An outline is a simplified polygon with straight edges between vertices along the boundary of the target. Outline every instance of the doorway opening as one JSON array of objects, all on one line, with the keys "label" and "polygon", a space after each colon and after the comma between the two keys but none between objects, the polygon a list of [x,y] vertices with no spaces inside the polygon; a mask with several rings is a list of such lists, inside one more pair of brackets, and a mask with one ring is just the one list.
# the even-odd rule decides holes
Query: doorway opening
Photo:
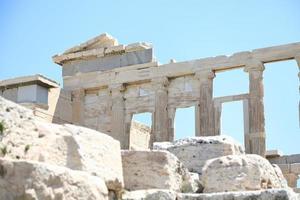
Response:
[{"label": "doorway opening", "polygon": [[175,113],[174,128],[175,140],[190,137],[195,137],[195,106],[190,106],[192,107],[181,108],[177,108]]},{"label": "doorway opening", "polygon": [[143,150],[148,149],[150,148],[150,144],[152,125],[152,113],[148,112],[143,113],[133,114],[130,130],[130,149],[135,150]]},{"label": "doorway opening", "polygon": [[285,61],[267,64],[265,64],[264,77],[264,100],[265,124],[266,140],[267,150],[274,150],[276,149],[281,151],[285,154],[295,154],[299,153],[300,130],[299,123],[299,111],[298,107],[299,99],[299,92],[298,67],[296,61],[292,60],[290,61]]},{"label": "doorway opening", "polygon": [[220,127],[222,136],[223,135],[228,135],[232,137],[237,141],[243,146],[244,146],[244,131],[245,133],[244,126],[244,118],[243,105],[243,101],[235,101],[231,102],[226,102],[222,104],[221,122]]},{"label": "doorway opening", "polygon": [[223,72],[216,73],[216,77],[214,78],[213,89],[213,97],[217,97],[235,95],[247,93],[249,92],[249,83],[248,74],[243,71],[243,69],[232,69],[234,70],[230,70]]}]

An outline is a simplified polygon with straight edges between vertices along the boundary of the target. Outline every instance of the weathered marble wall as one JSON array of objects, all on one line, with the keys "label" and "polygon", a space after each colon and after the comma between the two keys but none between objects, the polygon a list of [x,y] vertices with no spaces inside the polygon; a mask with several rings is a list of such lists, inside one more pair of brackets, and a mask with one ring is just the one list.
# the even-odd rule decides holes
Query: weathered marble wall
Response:
[{"label": "weathered marble wall", "polygon": [[[116,45],[113,39],[104,35],[101,40],[92,39],[93,45],[87,42],[75,47],[76,51],[67,51],[61,55],[54,56],[54,61],[62,66],[66,72],[72,67],[72,73],[64,73],[64,89],[73,93],[73,117],[76,123],[107,132],[115,138],[121,141],[122,148],[128,149],[130,145],[130,127],[133,114],[148,112],[152,113],[152,133],[150,137],[151,143],[158,141],[172,141],[174,137],[174,120],[176,109],[186,107],[195,106],[195,126],[197,136],[220,135],[220,118],[222,110],[222,102],[243,101],[244,109],[245,144],[247,153],[265,154],[264,108],[263,99],[263,72],[265,63],[287,60],[296,58],[299,63],[300,43],[277,46],[236,53],[230,56],[220,56],[175,63],[159,65],[152,56],[152,46],[145,43],[140,43],[128,45]],[[213,98],[213,83],[215,72],[244,67],[245,72],[249,74],[249,90],[248,94],[242,94],[221,98]],[[123,64],[111,65],[111,63],[120,63],[120,56],[139,55],[135,61]],[[110,64],[105,64],[108,59]],[[106,43],[102,43],[103,37]],[[110,41],[109,46],[106,41]],[[92,48],[97,45],[97,49]]]}]

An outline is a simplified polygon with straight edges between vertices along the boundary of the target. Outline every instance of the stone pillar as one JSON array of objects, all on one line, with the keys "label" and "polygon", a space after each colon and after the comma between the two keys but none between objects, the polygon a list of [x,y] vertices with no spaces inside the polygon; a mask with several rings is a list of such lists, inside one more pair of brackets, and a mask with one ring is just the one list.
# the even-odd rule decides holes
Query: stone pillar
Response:
[{"label": "stone pillar", "polygon": [[75,90],[71,92],[72,98],[72,123],[77,125],[84,126],[84,101],[85,93],[84,89],[80,88],[80,89]]},{"label": "stone pillar", "polygon": [[200,116],[199,112],[200,114],[199,107],[199,103],[198,101],[195,107],[195,136],[200,136]]},{"label": "stone pillar", "polygon": [[169,136],[168,132],[169,128],[169,122],[167,106],[168,104],[168,93],[167,89],[168,83],[168,79],[165,77],[160,77],[162,78],[157,78],[152,80],[153,84],[153,87],[155,91],[155,106],[153,126],[153,138],[152,142],[156,142],[169,141]]},{"label": "stone pillar", "polygon": [[221,135],[221,117],[222,107],[222,103],[218,102],[216,103],[214,103],[214,119],[215,123],[214,125],[215,135]]},{"label": "stone pillar", "polygon": [[121,147],[123,149],[129,149],[129,132],[127,132],[125,121],[125,105],[123,93],[125,89],[124,85],[122,84],[116,84],[108,86],[110,87],[110,88],[112,100],[112,118],[111,123],[112,127],[111,136],[116,139],[120,141]]},{"label": "stone pillar", "polygon": [[168,122],[169,120],[168,125],[169,125],[168,136],[168,141],[172,142],[172,140],[173,142],[175,137],[174,124],[176,109],[174,108],[168,108]]},{"label": "stone pillar", "polygon": [[243,102],[243,109],[244,125],[244,140],[245,150],[246,152],[250,152],[250,148],[249,133],[249,108],[248,110],[249,104],[249,99],[244,99]]},{"label": "stone pillar", "polygon": [[[300,55],[297,55],[295,58],[296,61],[298,65],[299,71],[300,71]],[[300,100],[298,105],[299,115],[299,128],[300,126]],[[299,82],[300,80],[300,72],[298,74]],[[299,94],[300,92],[300,85],[299,87]]]},{"label": "stone pillar", "polygon": [[197,71],[195,74],[196,78],[199,80],[200,84],[200,96],[198,106],[199,107],[194,110],[197,112],[196,115],[196,136],[211,136],[215,135],[214,124],[215,126],[214,115],[213,93],[213,79],[215,76],[214,72],[211,70],[200,70],[202,71]]},{"label": "stone pillar", "polygon": [[263,156],[265,155],[266,146],[265,139],[265,128],[264,109],[263,98],[264,94],[263,85],[263,72],[265,68],[263,64],[259,61],[252,60],[246,64],[244,71],[249,73],[249,91],[248,110],[249,116],[248,120],[249,126],[249,134],[245,134],[245,141],[246,147],[247,153],[252,153],[257,154]]},{"label": "stone pillar", "polygon": [[130,136],[131,126],[133,115],[132,113],[125,113],[125,120],[124,124],[125,122],[124,127],[125,125],[124,130],[125,128],[124,132],[125,130],[124,134],[125,133],[124,135],[129,137],[125,139],[129,140],[128,141],[129,150],[130,148],[130,140],[131,134]]},{"label": "stone pillar", "polygon": [[297,174],[291,173],[287,174],[283,174],[287,181],[289,187],[294,188],[298,187],[297,186],[297,182],[298,178],[299,178]]}]

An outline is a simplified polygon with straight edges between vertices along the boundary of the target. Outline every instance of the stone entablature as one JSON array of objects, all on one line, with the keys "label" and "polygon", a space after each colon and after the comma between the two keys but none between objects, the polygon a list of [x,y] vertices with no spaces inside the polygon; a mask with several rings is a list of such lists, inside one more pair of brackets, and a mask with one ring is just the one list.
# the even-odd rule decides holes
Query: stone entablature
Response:
[{"label": "stone entablature", "polygon": [[58,64],[64,66],[62,71],[63,77],[69,76],[73,76],[79,73],[84,73],[109,70],[115,68],[146,63],[153,62],[156,60],[153,56],[152,45],[144,42],[130,44],[128,45],[119,45],[116,39],[111,36],[107,34],[102,34],[78,46],[76,46],[66,51],[62,54],[53,56],[53,61]]}]

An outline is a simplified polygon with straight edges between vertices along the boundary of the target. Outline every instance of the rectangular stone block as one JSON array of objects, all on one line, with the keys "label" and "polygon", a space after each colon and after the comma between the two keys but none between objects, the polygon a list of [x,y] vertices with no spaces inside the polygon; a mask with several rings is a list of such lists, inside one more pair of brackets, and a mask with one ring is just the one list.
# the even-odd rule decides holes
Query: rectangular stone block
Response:
[{"label": "rectangular stone block", "polygon": [[152,189],[166,189],[179,192],[186,192],[191,191],[191,187],[192,181],[187,169],[183,167],[182,163],[172,154],[167,151],[131,151],[125,150],[121,152],[122,156],[123,173],[124,179],[125,189],[131,191],[135,190]]},{"label": "rectangular stone block", "polygon": [[63,65],[63,76],[73,76],[77,73],[85,73],[99,71],[111,70],[111,69],[120,67],[140,64],[152,62],[154,58],[153,59],[153,54],[152,49],[144,49],[146,50],[142,50],[125,53],[112,55],[108,55],[104,57],[96,58],[85,60],[81,60],[69,62]]},{"label": "rectangular stone block", "polygon": [[160,142],[154,143],[153,149],[163,150],[167,150],[173,154],[188,168],[190,172],[195,172],[200,173],[202,172],[202,168],[207,160],[218,157],[228,155],[237,155],[244,154],[244,151],[240,144],[239,144],[231,138],[226,136],[212,136],[210,137],[195,137],[178,140],[172,143],[170,142]]}]

